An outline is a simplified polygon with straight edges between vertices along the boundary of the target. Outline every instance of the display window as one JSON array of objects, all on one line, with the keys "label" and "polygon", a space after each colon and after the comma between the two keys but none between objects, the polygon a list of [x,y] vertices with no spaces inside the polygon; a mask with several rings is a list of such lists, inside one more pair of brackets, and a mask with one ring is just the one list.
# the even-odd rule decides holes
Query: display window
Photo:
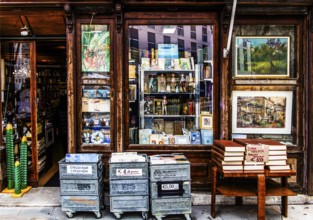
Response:
[{"label": "display window", "polygon": [[110,25],[106,24],[80,24],[79,29],[80,27],[80,61],[78,67],[81,74],[79,82],[80,88],[79,98],[81,98],[81,103],[80,107],[81,111],[80,117],[81,117],[80,123],[81,133],[80,140],[82,146],[94,145],[98,145],[102,146],[111,144],[111,136],[110,132],[111,124],[111,99],[110,101],[111,93],[111,42]]},{"label": "display window", "polygon": [[[301,85],[301,69],[298,64],[299,60],[298,55],[301,42],[297,33],[298,26],[293,24],[283,24],[261,25],[239,25],[235,26],[233,35],[232,74],[234,84],[232,94],[232,137],[251,138],[266,138],[276,140],[289,146],[296,147],[299,143],[298,135],[302,132],[297,124],[298,111],[302,111],[297,98],[300,93],[296,88]],[[246,86],[255,84],[253,88]]]},{"label": "display window", "polygon": [[[212,121],[208,122],[208,118],[213,120],[213,93],[214,75],[213,66],[214,62],[213,57],[213,25],[131,25],[129,28],[129,92],[128,96],[129,106],[129,144],[168,145],[203,144],[213,144],[213,129]],[[206,119],[207,124],[200,121]]]}]

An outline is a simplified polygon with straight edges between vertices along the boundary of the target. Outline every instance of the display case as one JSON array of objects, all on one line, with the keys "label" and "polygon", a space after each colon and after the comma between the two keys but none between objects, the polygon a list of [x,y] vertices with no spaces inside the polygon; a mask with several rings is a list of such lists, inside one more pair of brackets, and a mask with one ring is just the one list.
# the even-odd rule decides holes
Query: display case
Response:
[{"label": "display case", "polygon": [[110,57],[110,24],[99,24],[93,25],[80,23],[79,28],[81,33],[80,44],[80,63],[79,67],[80,71],[79,84],[78,102],[82,104],[79,107],[80,112],[78,116],[80,136],[78,142],[81,148],[85,146],[109,146],[111,142],[111,134],[110,130],[111,126],[111,75],[110,68],[111,64]]},{"label": "display case", "polygon": [[214,82],[213,59],[213,28],[209,25],[175,25],[171,26],[161,25],[149,25],[147,26],[131,26],[129,30],[130,37],[129,72],[129,106],[130,110],[129,119],[129,144],[136,144],[182,145],[189,144],[195,145],[200,144],[213,144],[213,86]]}]

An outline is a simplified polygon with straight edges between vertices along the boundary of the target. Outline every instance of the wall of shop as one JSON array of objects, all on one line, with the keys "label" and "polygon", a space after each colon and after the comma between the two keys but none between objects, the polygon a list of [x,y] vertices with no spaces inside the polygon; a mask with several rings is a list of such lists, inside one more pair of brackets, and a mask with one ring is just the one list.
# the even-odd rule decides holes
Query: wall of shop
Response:
[{"label": "wall of shop", "polygon": [[[228,34],[233,1],[128,1],[59,1],[59,5],[27,3],[23,9],[27,12],[29,6],[38,7],[44,5],[53,8],[62,6],[66,23],[66,31],[68,122],[68,152],[98,152],[104,154],[104,161],[106,165],[112,152],[132,151],[149,154],[172,153],[184,153],[191,162],[193,189],[209,190],[211,182],[210,178],[212,165],[210,144],[195,144],[155,145],[134,143],[130,141],[130,130],[132,122],[136,126],[132,119],[139,121],[138,116],[128,113],[133,104],[129,99],[130,84],[134,84],[130,79],[129,61],[134,54],[130,44],[131,27],[145,27],[162,25],[201,26],[213,26],[212,68],[213,80],[212,98],[213,106],[210,113],[213,117],[213,139],[231,139],[234,134],[240,134],[250,138],[269,138],[285,142],[288,146],[288,155],[289,161],[297,171],[297,176],[289,181],[290,186],[297,191],[311,195],[313,191],[312,185],[313,179],[312,165],[313,151],[310,147],[313,142],[311,133],[313,124],[312,114],[310,110],[313,106],[310,94],[313,94],[313,81],[312,77],[313,29],[312,2],[308,0],[296,1],[238,1],[234,24],[233,37],[230,52],[226,58],[223,57],[223,49],[227,47]],[[110,101],[109,117],[110,143],[85,143],[82,138],[85,129],[84,118],[82,114],[82,89],[85,85],[83,79],[84,74],[88,72],[82,69],[82,36],[84,32],[81,25],[106,25],[110,34],[110,81],[102,91],[109,90],[110,95],[106,98]],[[254,96],[254,91],[267,92],[272,95],[276,92],[291,92],[293,99],[290,112],[290,131],[273,134],[269,132],[240,130],[233,121],[238,115],[234,114],[233,91]],[[244,54],[243,50],[237,50],[240,40],[252,41],[262,37],[275,37],[271,40],[288,40],[288,72],[281,72],[277,75],[250,75],[245,72],[241,62],[239,53]],[[13,1],[1,3],[0,9],[4,11],[18,6]],[[142,65],[140,53],[139,65]],[[47,7],[43,10],[51,10]]]}]

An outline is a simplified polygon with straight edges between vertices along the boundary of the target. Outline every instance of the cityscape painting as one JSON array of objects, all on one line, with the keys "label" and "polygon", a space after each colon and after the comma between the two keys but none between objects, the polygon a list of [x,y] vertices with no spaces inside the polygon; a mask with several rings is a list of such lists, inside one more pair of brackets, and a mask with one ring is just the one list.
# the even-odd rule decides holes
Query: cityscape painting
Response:
[{"label": "cityscape painting", "polygon": [[291,134],[292,92],[293,91],[233,91],[232,104],[232,133],[257,134]]}]

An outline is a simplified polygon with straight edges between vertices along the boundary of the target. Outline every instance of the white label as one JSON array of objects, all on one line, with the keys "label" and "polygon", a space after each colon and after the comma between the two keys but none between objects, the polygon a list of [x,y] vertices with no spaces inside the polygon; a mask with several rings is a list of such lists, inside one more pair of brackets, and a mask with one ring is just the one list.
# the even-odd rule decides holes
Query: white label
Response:
[{"label": "white label", "polygon": [[162,191],[171,190],[179,190],[179,184],[162,184],[161,187]]},{"label": "white label", "polygon": [[67,173],[70,174],[81,174],[85,175],[92,174],[92,166],[90,165],[67,165]]},{"label": "white label", "polygon": [[142,169],[116,169],[116,176],[142,176]]}]

